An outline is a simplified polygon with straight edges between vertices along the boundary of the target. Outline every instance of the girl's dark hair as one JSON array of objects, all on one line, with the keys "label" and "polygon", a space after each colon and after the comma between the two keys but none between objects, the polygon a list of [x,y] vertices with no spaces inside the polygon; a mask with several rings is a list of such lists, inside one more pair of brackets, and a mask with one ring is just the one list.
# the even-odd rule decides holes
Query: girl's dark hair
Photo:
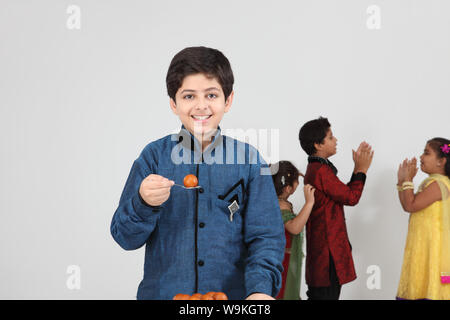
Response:
[{"label": "girl's dark hair", "polygon": [[[437,137],[427,141],[427,143],[436,153],[439,159],[440,158],[446,158],[446,162],[444,170],[445,171],[445,175],[450,178],[450,152],[446,153],[443,151],[444,144],[445,145],[447,145],[449,149],[450,148],[450,140],[443,138]],[[449,150],[446,148],[444,148],[445,149]]]},{"label": "girl's dark hair", "polygon": [[306,122],[301,128],[299,132],[299,136],[300,144],[303,150],[309,155],[313,155],[317,151],[314,145],[315,143],[319,144],[323,143],[323,141],[331,125],[330,124],[327,118],[319,117],[320,118]]},{"label": "girl's dark hair", "polygon": [[166,84],[169,97],[175,101],[175,97],[176,93],[181,86],[183,81],[186,76],[199,73],[203,73],[208,77],[216,78],[220,84],[224,93],[226,100],[231,93],[233,89],[234,78],[230,63],[223,53],[215,49],[201,46],[199,47],[189,47],[182,50],[175,55],[172,60],[169,67],[166,78]]},{"label": "girl's dark hair", "polygon": [[280,161],[276,163],[269,165],[272,175],[273,181],[277,196],[280,196],[283,192],[284,187],[289,186],[293,186],[294,182],[298,180],[299,175],[303,177],[303,176],[293,164],[289,161]]}]

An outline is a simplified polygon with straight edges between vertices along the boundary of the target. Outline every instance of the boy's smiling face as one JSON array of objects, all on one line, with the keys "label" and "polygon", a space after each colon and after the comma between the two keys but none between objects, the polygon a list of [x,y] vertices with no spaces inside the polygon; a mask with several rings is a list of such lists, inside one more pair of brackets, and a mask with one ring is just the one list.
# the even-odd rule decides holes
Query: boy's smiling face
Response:
[{"label": "boy's smiling face", "polygon": [[202,73],[187,75],[183,80],[182,84],[176,93],[175,100],[170,99],[170,106],[172,110],[180,119],[185,128],[195,136],[198,140],[203,141],[204,147],[210,143],[210,136],[213,135],[223,117],[224,113],[228,112],[232,103],[234,93],[232,92],[226,100],[221,86],[217,79],[208,77]]}]

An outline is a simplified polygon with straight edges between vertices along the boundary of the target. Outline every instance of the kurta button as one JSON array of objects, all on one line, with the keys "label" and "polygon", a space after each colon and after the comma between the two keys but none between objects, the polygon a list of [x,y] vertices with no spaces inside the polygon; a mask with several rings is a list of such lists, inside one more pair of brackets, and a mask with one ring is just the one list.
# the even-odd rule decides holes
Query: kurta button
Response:
[{"label": "kurta button", "polygon": [[203,266],[204,265],[204,261],[203,260],[199,260],[198,263],[199,266]]},{"label": "kurta button", "polygon": [[204,192],[204,189],[203,188],[199,188],[199,192],[202,193]]},{"label": "kurta button", "polygon": [[202,228],[206,227],[205,226],[205,223],[201,222],[200,224],[199,222],[199,227]]}]

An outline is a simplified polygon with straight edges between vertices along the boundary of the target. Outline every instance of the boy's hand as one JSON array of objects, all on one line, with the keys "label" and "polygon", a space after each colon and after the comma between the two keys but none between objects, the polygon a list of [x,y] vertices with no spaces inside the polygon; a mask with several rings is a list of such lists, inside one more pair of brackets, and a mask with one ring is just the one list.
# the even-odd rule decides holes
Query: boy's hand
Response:
[{"label": "boy's hand", "polygon": [[374,152],[369,144],[365,142],[362,142],[358,148],[357,151],[352,150],[353,155],[353,159],[355,163],[355,166],[354,173],[360,172],[367,173],[372,161]]},{"label": "boy's hand", "polygon": [[140,187],[139,192],[142,199],[149,205],[154,206],[158,206],[165,202],[169,198],[170,194],[170,188],[174,185],[174,181],[172,181],[160,175],[151,174],[142,181]]},{"label": "boy's hand", "polygon": [[305,200],[307,204],[313,204],[315,200],[314,195],[315,188],[312,186],[308,184],[304,186],[304,194]]}]

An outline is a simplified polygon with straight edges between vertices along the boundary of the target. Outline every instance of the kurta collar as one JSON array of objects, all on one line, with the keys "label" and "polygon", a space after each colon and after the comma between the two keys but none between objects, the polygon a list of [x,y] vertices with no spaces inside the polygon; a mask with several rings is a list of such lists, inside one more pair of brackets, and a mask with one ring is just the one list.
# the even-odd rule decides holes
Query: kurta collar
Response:
[{"label": "kurta collar", "polygon": [[[190,131],[186,129],[183,124],[180,131],[178,134],[178,142],[185,148],[193,151],[197,153],[202,153],[202,147],[201,143]],[[223,138],[221,134],[221,129],[219,125],[211,139],[212,141],[203,151],[203,153],[210,152],[219,145],[221,145]]]},{"label": "kurta collar", "polygon": [[317,162],[328,165],[333,171],[335,175],[336,175],[338,171],[337,169],[330,160],[321,157],[313,156],[309,156],[308,159],[308,163]]}]

